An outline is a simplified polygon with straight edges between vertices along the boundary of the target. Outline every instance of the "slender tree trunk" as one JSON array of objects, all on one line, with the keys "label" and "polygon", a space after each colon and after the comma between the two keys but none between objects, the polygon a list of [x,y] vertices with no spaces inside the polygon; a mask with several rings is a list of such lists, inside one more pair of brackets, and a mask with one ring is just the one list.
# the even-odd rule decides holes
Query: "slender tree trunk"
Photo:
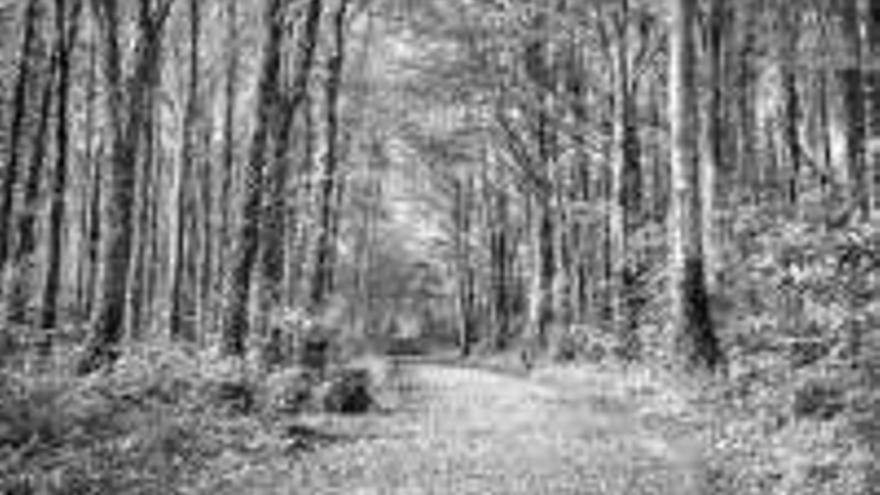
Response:
[{"label": "slender tree trunk", "polygon": [[638,140],[634,115],[633,93],[629,63],[629,41],[627,25],[629,21],[629,1],[623,0],[617,21],[618,39],[617,53],[614,58],[616,62],[615,79],[614,157],[610,180],[611,203],[609,224],[611,267],[611,305],[612,323],[622,342],[622,357],[627,360],[634,360],[640,355],[640,349],[631,300],[633,287],[631,283],[635,268],[630,262],[628,237],[637,223],[638,211],[641,204],[641,175],[639,159]]},{"label": "slender tree trunk", "polygon": [[223,292],[222,282],[227,276],[223,272],[225,261],[233,256],[234,252],[231,246],[233,239],[233,192],[235,181],[235,130],[237,86],[239,55],[237,0],[227,0],[226,9],[226,41],[228,57],[226,61],[224,97],[223,150],[222,184],[220,193],[221,223],[221,243],[218,247],[218,257],[223,260],[220,264],[216,280],[218,294]]},{"label": "slender tree trunk", "polygon": [[16,187],[18,183],[19,163],[21,156],[21,143],[24,136],[25,121],[28,109],[28,88],[31,83],[32,60],[36,46],[40,9],[40,0],[30,0],[25,11],[24,28],[24,36],[19,57],[17,81],[15,85],[13,107],[10,128],[10,143],[8,160],[4,169],[0,202],[0,276],[6,266],[12,245],[13,210]]},{"label": "slender tree trunk", "polygon": [[68,178],[69,116],[69,101],[72,57],[77,38],[79,14],[81,9],[81,0],[75,0],[72,17],[68,19],[68,4],[66,0],[56,0],[56,26],[57,34],[60,38],[58,44],[58,80],[56,122],[56,161],[52,181],[48,235],[49,235],[47,259],[48,271],[43,292],[41,326],[45,329],[55,328],[57,324],[58,300],[61,287],[62,243],[64,222],[66,215],[66,198]]},{"label": "slender tree trunk", "polygon": [[470,239],[472,234],[471,230],[472,190],[472,179],[468,174],[467,178],[454,178],[454,206],[455,264],[455,275],[457,286],[456,299],[458,322],[458,339],[460,356],[465,357],[470,355],[476,338],[475,331],[475,315],[471,258]]},{"label": "slender tree trunk", "polygon": [[268,188],[271,193],[267,199],[265,221],[262,234],[263,240],[263,256],[262,263],[265,292],[262,304],[270,308],[284,305],[285,266],[290,264],[286,246],[289,203],[287,199],[290,183],[290,155],[294,124],[306,99],[314,60],[321,17],[321,1],[311,0],[305,13],[301,34],[302,38],[296,61],[291,87],[282,95],[283,103],[279,122],[275,131],[275,148],[268,180]]},{"label": "slender tree trunk", "polygon": [[712,0],[709,8],[707,61],[709,66],[709,102],[706,123],[705,177],[703,181],[704,197],[702,213],[704,229],[704,241],[707,285],[710,291],[717,287],[721,268],[718,253],[714,246],[719,240],[721,231],[715,224],[713,216],[716,206],[726,208],[726,201],[722,201],[725,189],[720,184],[726,184],[723,142],[724,122],[723,73],[724,37],[727,5],[725,0]]},{"label": "slender tree trunk", "polygon": [[42,85],[39,116],[32,141],[30,163],[24,183],[24,193],[23,210],[19,216],[18,233],[12,258],[16,264],[12,268],[14,273],[11,285],[8,315],[9,321],[21,324],[38,322],[33,320],[33,300],[39,263],[35,256],[37,248],[37,219],[39,215],[41,186],[46,160],[46,139],[48,134],[54,93],[55,63],[56,58],[53,54],[49,63],[47,73]]},{"label": "slender tree trunk", "polygon": [[326,151],[324,159],[319,204],[319,233],[316,245],[315,258],[315,275],[312,283],[311,308],[316,311],[321,309],[330,294],[334,268],[332,262],[337,241],[333,233],[334,211],[336,204],[338,181],[337,175],[339,167],[339,95],[343,76],[345,41],[345,23],[349,0],[339,0],[339,5],[334,14],[334,50],[327,63],[328,78],[325,89],[326,107]]},{"label": "slender tree trunk", "polygon": [[670,74],[669,79],[670,91],[669,114],[672,126],[671,160],[672,168],[672,199],[670,219],[671,267],[671,284],[673,307],[673,321],[677,350],[686,367],[714,369],[720,362],[721,358],[719,343],[713,329],[709,309],[704,268],[701,173],[697,153],[697,119],[694,24],[696,19],[697,0],[671,0]]},{"label": "slender tree trunk", "polygon": [[[97,162],[93,137],[95,124],[94,103],[96,92],[96,49],[94,39],[94,34],[90,34],[88,41],[88,61],[85,103],[85,145],[84,168],[81,176],[80,197],[80,237],[81,249],[78,264],[78,279],[77,298],[81,315],[89,315],[93,285],[91,278],[93,259],[91,255],[91,245],[89,237],[91,226],[90,206],[92,201],[92,196],[97,190],[93,187],[94,169]],[[91,24],[88,29],[93,30]]]},{"label": "slender tree trunk", "polygon": [[865,116],[862,65],[862,46],[857,2],[853,1],[838,2],[842,30],[851,62],[849,66],[839,72],[839,78],[843,91],[844,107],[846,118],[846,154],[851,195],[862,220],[867,220],[871,206],[871,187],[872,177],[866,163],[865,133]]},{"label": "slender tree trunk", "polygon": [[871,55],[871,67],[867,75],[867,82],[868,136],[872,144],[871,149],[871,163],[870,168],[874,177],[873,203],[875,209],[880,209],[880,0],[870,0],[865,31],[868,35],[867,40]]},{"label": "slender tree trunk", "polygon": [[250,325],[249,303],[252,283],[252,272],[260,250],[261,213],[263,201],[263,177],[268,159],[267,152],[279,100],[278,91],[281,67],[281,43],[285,29],[285,18],[282,14],[286,4],[285,0],[264,0],[264,18],[269,30],[263,46],[263,59],[258,89],[257,122],[252,140],[248,164],[244,172],[244,201],[242,205],[242,216],[236,237],[237,251],[229,277],[228,303],[223,328],[223,352],[228,355],[241,357],[245,354]]},{"label": "slender tree trunk", "polygon": [[754,23],[756,6],[754,0],[750,0],[741,9],[742,14],[737,26],[742,36],[739,54],[739,81],[738,116],[740,125],[738,135],[739,147],[737,168],[739,172],[739,189],[741,193],[737,199],[742,198],[742,202],[756,203],[758,199],[758,179],[759,171],[756,159],[756,144],[759,140],[756,132],[758,128],[755,109],[755,87],[756,71],[754,63],[754,57],[757,43]]},{"label": "slender tree trunk", "polygon": [[800,118],[800,99],[797,84],[797,72],[791,62],[797,59],[797,50],[799,39],[799,10],[793,3],[782,6],[785,30],[783,44],[783,56],[780,61],[782,65],[782,87],[785,102],[784,107],[784,129],[788,160],[790,166],[789,170],[788,199],[789,206],[797,217],[799,206],[800,189],[799,185],[802,162],[798,129]]},{"label": "slender tree trunk", "polygon": [[97,42],[95,34],[91,34],[89,52],[89,77],[87,95],[87,117],[88,163],[90,168],[88,205],[84,207],[88,228],[85,239],[87,252],[86,297],[84,308],[84,314],[89,315],[93,314],[94,304],[97,295],[99,260],[99,254],[102,222],[100,209],[102,192],[102,171],[103,156],[99,146],[97,154],[92,144],[94,139],[95,103],[97,96]]},{"label": "slender tree trunk", "polygon": [[188,276],[188,268],[194,260],[195,255],[193,241],[195,234],[192,223],[194,212],[191,208],[193,171],[195,165],[196,141],[196,124],[199,117],[199,54],[200,22],[199,0],[189,0],[190,37],[189,72],[188,100],[184,118],[181,157],[176,173],[175,185],[176,207],[173,224],[171,267],[171,292],[170,333],[173,338],[194,341],[196,337],[196,330],[193,318],[193,298],[195,290],[195,280]]}]

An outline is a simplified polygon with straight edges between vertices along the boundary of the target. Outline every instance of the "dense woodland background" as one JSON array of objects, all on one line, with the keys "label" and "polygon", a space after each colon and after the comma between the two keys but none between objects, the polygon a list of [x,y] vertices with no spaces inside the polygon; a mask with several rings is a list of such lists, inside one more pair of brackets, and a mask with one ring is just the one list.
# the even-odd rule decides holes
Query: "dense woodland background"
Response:
[{"label": "dense woodland background", "polygon": [[[245,366],[248,381],[303,363],[301,347],[322,340],[338,362],[409,341],[416,353],[450,346],[477,360],[510,355],[528,368],[540,363],[609,361],[660,367],[705,377],[717,413],[711,431],[735,445],[720,448],[717,477],[739,493],[877,493],[880,336],[880,231],[880,0],[556,0],[510,1],[354,0],[0,0],[0,350],[7,393],[0,411],[0,452],[18,452],[43,433],[31,424],[37,408],[54,408],[51,425],[66,413],[59,396],[135,358],[147,376],[196,354]],[[785,438],[785,452],[767,453],[771,436]],[[828,445],[811,443],[821,429]],[[810,461],[792,465],[795,451]]]}]

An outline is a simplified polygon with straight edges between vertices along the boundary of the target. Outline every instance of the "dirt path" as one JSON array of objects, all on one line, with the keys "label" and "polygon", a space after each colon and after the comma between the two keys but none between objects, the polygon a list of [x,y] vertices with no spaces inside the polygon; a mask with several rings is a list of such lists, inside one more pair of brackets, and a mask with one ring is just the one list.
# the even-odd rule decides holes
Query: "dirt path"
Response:
[{"label": "dirt path", "polygon": [[336,420],[335,424],[321,426],[356,433],[357,440],[340,442],[305,455],[289,466],[281,477],[277,471],[250,478],[265,485],[238,489],[236,493],[383,495],[554,494],[687,495],[696,493],[692,462],[662,437],[642,426],[634,405],[606,394],[599,382],[574,396],[557,387],[481,370],[422,364],[404,366],[387,399],[400,408],[394,413],[379,417]]}]

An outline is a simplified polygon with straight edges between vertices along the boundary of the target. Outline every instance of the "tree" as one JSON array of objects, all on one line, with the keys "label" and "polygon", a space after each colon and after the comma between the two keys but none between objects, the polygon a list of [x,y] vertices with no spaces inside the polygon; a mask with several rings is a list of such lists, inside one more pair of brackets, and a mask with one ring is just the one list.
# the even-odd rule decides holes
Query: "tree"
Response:
[{"label": "tree", "polygon": [[[10,321],[21,324],[28,323],[28,316],[32,311],[32,298],[34,290],[36,269],[39,263],[35,256],[38,244],[37,222],[43,174],[46,163],[46,148],[45,143],[49,134],[49,129],[54,92],[54,82],[56,74],[57,47],[50,53],[46,53],[44,58],[49,58],[47,64],[40,64],[37,55],[32,55],[35,75],[33,82],[41,84],[38,116],[35,128],[32,133],[29,163],[23,183],[24,188],[23,207],[19,213],[18,232],[17,239],[13,238],[14,249],[12,254],[14,274],[10,288],[8,317]],[[36,77],[36,72],[45,72],[45,77]],[[43,44],[41,39],[38,44]]]},{"label": "tree", "polygon": [[106,49],[105,74],[109,87],[108,112],[111,117],[110,174],[104,214],[106,223],[103,233],[102,263],[104,271],[91,339],[79,366],[79,373],[86,374],[112,363],[119,354],[118,346],[123,339],[132,250],[133,214],[136,189],[135,168],[137,153],[144,121],[147,117],[146,99],[149,81],[158,64],[162,31],[174,0],[164,0],[153,8],[151,0],[140,0],[139,7],[137,36],[131,73],[125,78],[119,32],[121,20],[116,0],[95,0],[94,9],[99,19]]},{"label": "tree", "polygon": [[670,286],[672,293],[672,324],[678,350],[686,366],[713,369],[721,362],[721,353],[710,315],[704,265],[701,172],[698,162],[696,93],[694,24],[696,19],[697,0],[671,0],[670,64],[669,71],[669,113],[671,125],[671,168],[672,194],[669,221],[671,258],[670,263]]},{"label": "tree", "polygon": [[48,231],[49,235],[47,259],[48,269],[43,293],[41,323],[42,328],[49,329],[56,327],[58,319],[58,297],[61,287],[62,234],[66,213],[66,197],[68,184],[69,124],[70,86],[73,51],[77,39],[79,15],[82,7],[82,0],[74,0],[72,14],[68,14],[68,4],[66,0],[56,0],[56,28],[58,40],[58,68],[56,126],[56,160],[52,178],[51,195]]},{"label": "tree", "polygon": [[195,340],[196,336],[192,312],[192,302],[196,282],[187,268],[193,266],[195,255],[193,241],[195,235],[193,221],[194,214],[192,206],[195,156],[196,151],[196,122],[199,117],[199,55],[200,21],[199,0],[189,0],[190,33],[189,78],[187,101],[184,118],[181,157],[175,180],[176,212],[174,216],[173,237],[173,246],[170,264],[171,268],[171,295],[170,332],[172,337],[187,340]]},{"label": "tree", "polygon": [[328,295],[332,292],[334,266],[333,261],[338,239],[334,234],[334,222],[339,213],[335,211],[340,178],[337,177],[340,156],[339,139],[339,103],[344,65],[346,18],[348,11],[350,0],[340,0],[333,16],[333,51],[327,62],[328,78],[325,87],[326,148],[324,156],[318,204],[319,212],[319,232],[315,248],[314,275],[311,287],[311,307],[317,311],[326,303]]},{"label": "tree", "polygon": [[228,304],[223,329],[223,352],[232,356],[244,356],[250,321],[248,307],[252,281],[252,270],[258,253],[262,197],[262,180],[267,159],[266,154],[275,107],[278,103],[277,94],[281,65],[281,45],[284,29],[284,17],[282,13],[285,4],[284,0],[264,0],[264,19],[269,29],[263,47],[261,75],[258,88],[257,121],[250,149],[248,163],[244,172],[244,201],[242,207],[240,225],[236,236],[237,250],[228,284]]},{"label": "tree", "polygon": [[38,35],[38,25],[41,8],[39,0],[30,0],[25,10],[24,33],[19,58],[17,79],[14,90],[14,102],[9,133],[10,137],[9,154],[7,163],[3,170],[3,180],[0,198],[0,272],[6,267],[12,241],[13,209],[21,155],[21,143],[23,138],[25,121],[28,108],[28,88],[31,83],[31,69],[35,46],[35,41]]},{"label": "tree", "polygon": [[225,354],[239,356],[244,354],[249,325],[248,306],[252,282],[252,270],[259,254],[263,203],[264,176],[267,164],[277,156],[271,152],[274,138],[278,138],[279,112],[290,115],[301,104],[311,64],[313,51],[318,35],[317,22],[314,17],[322,6],[321,0],[311,0],[308,10],[313,23],[298,45],[300,65],[297,77],[300,82],[294,98],[287,99],[281,91],[282,42],[286,28],[284,9],[287,4],[285,0],[266,0],[264,14],[268,28],[268,34],[263,46],[263,61],[258,89],[257,124],[252,140],[248,165],[244,173],[245,196],[243,205],[241,223],[237,234],[238,250],[230,276],[229,287],[229,303],[224,324],[223,346]]},{"label": "tree", "polygon": [[872,169],[874,177],[874,208],[880,207],[880,0],[870,0],[865,32],[868,33],[868,46],[870,50],[872,67],[867,73],[868,122],[868,132],[872,145]]},{"label": "tree", "polygon": [[854,205],[862,220],[866,220],[870,214],[871,204],[871,183],[874,179],[867,166],[866,159],[865,99],[863,83],[862,58],[862,43],[861,39],[858,4],[854,1],[841,1],[836,3],[848,59],[847,67],[839,71],[838,77],[842,86],[846,124],[846,147],[847,171],[851,197],[854,199]]}]

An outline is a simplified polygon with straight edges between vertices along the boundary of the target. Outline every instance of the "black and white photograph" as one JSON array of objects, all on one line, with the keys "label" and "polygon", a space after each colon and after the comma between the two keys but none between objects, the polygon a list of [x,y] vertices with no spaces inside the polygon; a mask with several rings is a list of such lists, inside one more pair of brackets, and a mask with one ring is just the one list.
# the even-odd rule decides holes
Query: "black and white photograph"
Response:
[{"label": "black and white photograph", "polygon": [[880,0],[0,0],[0,495],[880,495]]}]

